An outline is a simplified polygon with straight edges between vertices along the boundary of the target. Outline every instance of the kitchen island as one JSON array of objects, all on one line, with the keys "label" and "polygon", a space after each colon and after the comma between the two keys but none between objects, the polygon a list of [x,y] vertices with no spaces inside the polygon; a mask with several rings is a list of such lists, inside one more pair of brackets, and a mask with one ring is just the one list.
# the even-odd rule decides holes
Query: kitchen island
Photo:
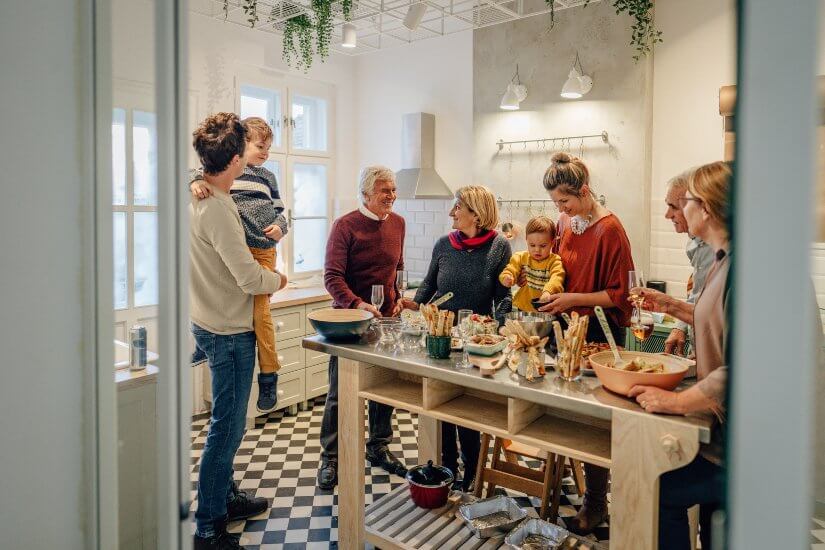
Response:
[{"label": "kitchen island", "polygon": [[[701,443],[710,442],[710,418],[655,415],[647,413],[633,401],[605,390],[594,376],[567,383],[550,372],[541,380],[530,382],[503,368],[492,377],[482,377],[477,369],[455,369],[456,355],[446,360],[435,360],[421,353],[392,353],[376,351],[373,344],[365,341],[350,344],[332,343],[317,335],[302,340],[305,348],[339,357],[339,544],[341,549],[362,549],[366,541],[381,548],[446,547],[474,547],[475,540],[462,538],[458,520],[437,517],[411,504],[403,486],[365,509],[365,478],[364,401],[370,399],[418,414],[419,463],[440,462],[440,422],[445,421],[611,469],[611,547],[615,549],[652,550],[657,547],[658,479],[662,473],[682,467],[694,459]],[[496,548],[501,541],[490,540],[480,548]]]}]

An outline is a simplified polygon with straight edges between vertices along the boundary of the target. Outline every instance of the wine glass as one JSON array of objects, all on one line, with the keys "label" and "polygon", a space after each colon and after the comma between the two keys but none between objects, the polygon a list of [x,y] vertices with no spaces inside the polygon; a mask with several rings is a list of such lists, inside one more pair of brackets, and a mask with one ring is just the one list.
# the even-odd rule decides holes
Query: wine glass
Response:
[{"label": "wine glass", "polygon": [[371,294],[371,303],[379,312],[384,302],[384,289],[383,285],[372,285]]},{"label": "wine glass", "polygon": [[638,315],[632,319],[631,328],[636,340],[643,341],[651,336],[654,328],[654,321],[653,317],[650,313],[639,310]]},{"label": "wine glass", "polygon": [[406,271],[402,270],[398,270],[396,273],[396,287],[398,291],[398,295],[399,301],[403,296],[408,287],[408,275]]},{"label": "wine glass", "polygon": [[472,367],[472,364],[470,363],[467,348],[467,344],[469,340],[471,329],[469,319],[473,312],[471,309],[460,309],[457,313],[457,326],[462,339],[462,360],[455,367],[465,369]]},{"label": "wine glass", "polygon": [[644,299],[641,294],[632,292],[632,289],[644,287],[644,276],[642,270],[631,270],[629,273],[629,290],[631,290],[630,297],[637,309],[641,309]]},{"label": "wine glass", "polygon": [[653,327],[653,317],[648,313],[644,312],[642,308],[644,301],[644,297],[640,293],[631,291],[633,288],[644,288],[644,277],[642,271],[638,270],[631,270],[629,273],[629,287],[631,290],[630,298],[634,305],[631,317],[631,328],[634,335],[638,340],[643,341],[647,339],[652,333]]}]

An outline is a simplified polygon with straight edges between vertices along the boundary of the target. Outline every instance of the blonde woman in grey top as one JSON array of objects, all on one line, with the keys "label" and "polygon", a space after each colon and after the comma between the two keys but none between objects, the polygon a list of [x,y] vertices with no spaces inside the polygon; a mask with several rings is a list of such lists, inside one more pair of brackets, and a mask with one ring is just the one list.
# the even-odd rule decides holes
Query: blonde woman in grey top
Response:
[{"label": "blonde woman in grey top", "polygon": [[726,313],[729,291],[729,272],[731,252],[729,241],[729,194],[731,171],[728,163],[714,162],[697,168],[688,175],[688,190],[680,202],[690,233],[700,238],[715,250],[715,259],[695,306],[658,292],[642,288],[646,306],[655,311],[666,312],[694,326],[698,382],[687,390],[676,392],[648,386],[634,386],[629,393],[647,412],[673,414],[713,413],[718,421],[712,432],[712,443],[702,447],[696,459],[685,467],[663,474],[660,482],[659,549],[687,550],[691,547],[686,509],[699,503],[702,549],[711,548],[710,533],[710,516],[719,507],[723,494],[724,473],[722,452],[723,448],[726,392],[728,366],[725,355],[727,339]]}]

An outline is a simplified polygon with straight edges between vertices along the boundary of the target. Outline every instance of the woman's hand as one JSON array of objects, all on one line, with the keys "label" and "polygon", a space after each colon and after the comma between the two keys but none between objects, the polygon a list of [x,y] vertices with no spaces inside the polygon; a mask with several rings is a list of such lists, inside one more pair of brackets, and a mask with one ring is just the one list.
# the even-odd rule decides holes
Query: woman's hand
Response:
[{"label": "woman's hand", "polygon": [[686,341],[686,336],[685,332],[678,328],[674,328],[668,337],[665,342],[664,352],[677,355],[682,355],[682,351],[684,348]]},{"label": "woman's hand", "polygon": [[627,298],[629,302],[633,303],[633,295],[641,296],[644,300],[642,307],[647,310],[655,312],[668,313],[669,307],[673,300],[671,296],[653,289],[642,287],[630,288],[631,297]]},{"label": "woman's hand", "polygon": [[377,309],[369,303],[365,302],[358,303],[357,309],[365,310],[371,312],[376,318],[380,318],[383,316],[378,309]]},{"label": "woman's hand", "polygon": [[196,180],[190,184],[190,190],[193,196],[199,199],[204,199],[212,195],[211,189],[207,186],[203,180]]},{"label": "woman's hand", "polygon": [[[564,293],[550,294],[546,292],[548,300],[546,304],[537,310],[543,312],[548,312],[555,315],[569,310],[580,305],[578,301],[578,293]],[[541,298],[546,298],[543,294]]]},{"label": "woman's hand", "polygon": [[646,412],[670,414],[684,414],[681,405],[679,393],[651,386],[635,385],[630,390],[627,397],[634,398]]},{"label": "woman's hand", "polygon": [[266,237],[272,240],[279,241],[284,235],[282,229],[278,225],[272,224],[267,227],[263,230]]},{"label": "woman's hand", "polygon": [[509,288],[512,287],[515,282],[514,278],[509,274],[505,274],[501,276],[501,284],[505,287]]},{"label": "woman's hand", "polygon": [[279,290],[281,290],[287,286],[288,280],[286,275],[275,269],[275,273],[279,275],[280,279],[280,283],[278,291]]},{"label": "woman's hand", "polygon": [[398,302],[401,308],[402,309],[419,310],[419,304],[413,300],[408,298],[402,297]]}]

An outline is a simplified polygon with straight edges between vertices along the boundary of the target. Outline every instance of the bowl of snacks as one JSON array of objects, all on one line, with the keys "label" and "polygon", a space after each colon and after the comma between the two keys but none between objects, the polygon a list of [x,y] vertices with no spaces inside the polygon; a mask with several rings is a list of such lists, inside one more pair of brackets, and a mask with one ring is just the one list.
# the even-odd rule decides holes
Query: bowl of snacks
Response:
[{"label": "bowl of snacks", "polygon": [[469,325],[469,329],[468,334],[473,335],[497,334],[498,330],[498,322],[491,317],[485,315],[475,314],[471,314],[465,322]]},{"label": "bowl of snacks", "polygon": [[[590,356],[597,353],[610,350],[609,344],[604,342],[586,342],[583,346],[581,352],[581,367],[582,373],[594,376],[596,375],[590,364],[589,359]],[[617,346],[619,350],[623,350],[623,346]]]},{"label": "bowl of snacks", "polygon": [[654,386],[667,390],[672,390],[678,386],[687,373],[693,361],[674,356],[634,351],[619,351],[622,362],[617,364],[611,351],[603,351],[589,355],[589,361],[602,385],[614,392],[626,396],[634,385]]},{"label": "bowl of snacks", "polygon": [[491,356],[500,352],[507,344],[507,339],[503,336],[492,334],[484,334],[482,335],[474,335],[468,338],[466,345],[466,351],[471,354],[485,356]]}]

